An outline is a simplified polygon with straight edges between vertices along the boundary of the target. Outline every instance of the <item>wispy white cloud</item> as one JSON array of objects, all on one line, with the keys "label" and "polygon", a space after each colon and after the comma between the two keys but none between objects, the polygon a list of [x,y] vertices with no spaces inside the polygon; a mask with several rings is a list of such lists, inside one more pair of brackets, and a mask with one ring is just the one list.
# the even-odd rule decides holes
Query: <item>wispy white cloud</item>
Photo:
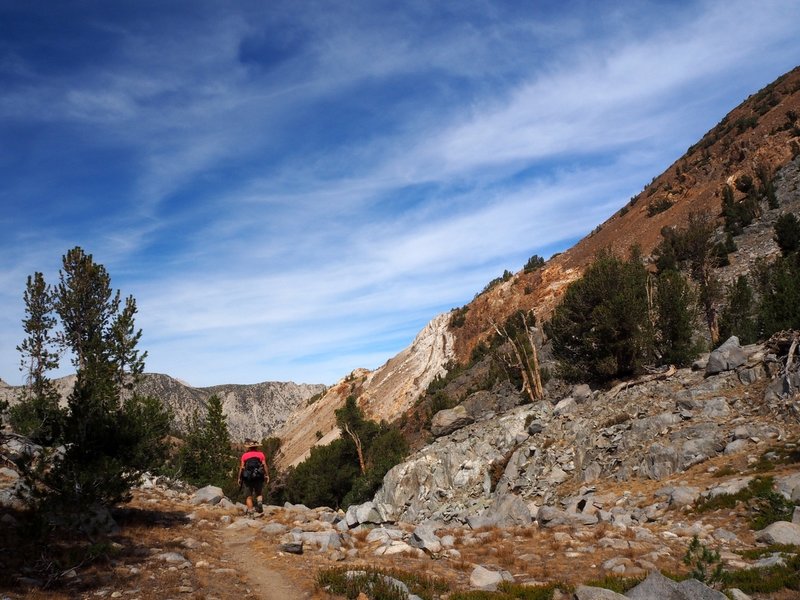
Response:
[{"label": "wispy white cloud", "polygon": [[[304,13],[278,2],[266,9],[201,2],[194,17],[148,15],[121,21],[102,14],[91,16],[89,29],[113,41],[114,52],[50,73],[22,41],[4,53],[0,79],[0,148],[25,127],[27,143],[13,156],[0,154],[0,174],[13,185],[15,202],[0,267],[0,376],[14,381],[24,276],[41,269],[53,280],[61,253],[80,244],[108,267],[117,286],[137,297],[150,367],[199,384],[276,379],[330,382],[359,366],[375,367],[409,343],[422,325],[440,311],[462,304],[505,268],[518,270],[527,256],[565,246],[600,223],[745,96],[789,68],[800,47],[794,28],[800,9],[793,1],[721,4],[700,1],[675,10],[653,2],[610,10],[588,2],[578,11],[549,12],[499,3],[468,2],[449,14],[443,6],[423,2],[379,8],[371,3],[333,7],[323,1]],[[43,224],[36,213],[60,216]],[[82,176],[72,176],[64,163],[74,164]]]}]

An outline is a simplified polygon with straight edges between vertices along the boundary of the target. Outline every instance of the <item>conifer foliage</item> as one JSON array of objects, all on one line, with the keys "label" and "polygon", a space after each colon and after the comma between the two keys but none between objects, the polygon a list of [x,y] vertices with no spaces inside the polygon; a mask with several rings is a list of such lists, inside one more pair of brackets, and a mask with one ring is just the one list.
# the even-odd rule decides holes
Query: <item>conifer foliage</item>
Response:
[{"label": "conifer foliage", "polygon": [[636,251],[626,262],[603,250],[587,269],[583,277],[569,286],[562,302],[557,308],[551,320],[544,327],[553,344],[554,355],[560,362],[563,376],[568,379],[588,379],[600,382],[639,373],[653,356],[654,332],[648,313],[647,273]]},{"label": "conifer foliage", "polygon": [[657,279],[654,303],[656,333],[656,348],[662,363],[675,365],[681,367],[689,366],[699,352],[698,344],[694,340],[694,324],[696,316],[696,301],[695,294],[688,282],[679,271],[668,270],[659,274]]},{"label": "conifer foliage", "polygon": [[289,500],[312,506],[346,507],[352,504],[366,501],[374,495],[388,470],[403,459],[409,450],[399,430],[384,423],[379,424],[364,418],[354,396],[349,396],[343,407],[336,411],[336,419],[343,436],[327,445],[313,447],[309,458],[298,466],[288,475],[285,493]]},{"label": "conifer foliage", "polygon": [[742,275],[727,289],[727,302],[722,312],[720,320],[720,331],[722,339],[727,339],[731,336],[737,336],[742,344],[751,344],[758,340],[758,327],[756,311],[756,299],[752,288],[746,276]]},{"label": "conifer foliage", "polygon": [[198,485],[214,485],[224,488],[229,487],[234,479],[237,466],[237,461],[232,449],[231,441],[221,400],[217,394],[210,396],[207,405],[207,414],[202,418],[196,410],[193,416],[185,440],[185,444],[181,450],[181,462],[182,476],[191,483]]},{"label": "conifer foliage", "polygon": [[699,346],[695,339],[696,295],[686,278],[674,268],[665,268],[657,278],[647,272],[638,250],[634,247],[628,260],[622,260],[605,251],[599,253],[582,278],[570,285],[561,304],[557,307],[551,320],[545,324],[545,330],[552,341],[554,357],[559,361],[561,375],[569,380],[588,380],[600,383],[641,374],[646,365],[665,364],[687,366],[698,354]]},{"label": "conifer foliage", "polygon": [[[76,247],[64,254],[58,284],[53,290],[47,286],[40,272],[29,278],[25,295],[26,317],[23,323],[27,336],[19,347],[27,372],[28,382],[17,414],[50,415],[49,425],[32,431],[43,443],[62,444],[62,449],[48,470],[30,474],[35,480],[35,487],[43,500],[57,499],[62,510],[79,512],[94,504],[109,505],[128,498],[130,488],[144,470],[157,468],[165,455],[164,439],[169,430],[169,415],[158,400],[138,396],[128,391],[143,370],[145,355],[136,348],[142,332],[135,327],[136,302],[129,296],[121,307],[120,293],[112,291],[109,275],[103,265],[95,263],[91,255]],[[57,365],[54,343],[60,352],[71,354],[76,371],[76,383],[64,409],[58,407],[57,399],[46,373]]]},{"label": "conifer foliage", "polygon": [[775,240],[781,250],[784,257],[796,252],[800,247],[800,220],[792,213],[787,213],[780,216],[777,220],[774,227],[775,233]]},{"label": "conifer foliage", "polygon": [[59,366],[59,357],[56,347],[53,329],[57,323],[53,310],[54,292],[46,283],[42,273],[38,272],[28,278],[24,298],[26,313],[23,323],[23,328],[27,337],[16,347],[21,356],[20,368],[26,378],[19,402],[10,410],[10,422],[15,431],[30,438],[37,443],[47,445],[56,441],[62,434],[64,423],[64,416],[58,407],[59,395],[47,373]]}]

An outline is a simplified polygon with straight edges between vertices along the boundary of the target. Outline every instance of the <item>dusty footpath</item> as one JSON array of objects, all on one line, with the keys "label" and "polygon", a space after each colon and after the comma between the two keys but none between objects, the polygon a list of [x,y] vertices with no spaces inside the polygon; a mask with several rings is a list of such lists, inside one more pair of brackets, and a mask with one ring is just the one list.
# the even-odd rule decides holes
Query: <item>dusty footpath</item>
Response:
[{"label": "dusty footpath", "polygon": [[[288,555],[279,551],[275,540],[258,539],[251,519],[245,519],[240,510],[194,506],[175,497],[171,490],[155,488],[148,490],[134,490],[134,500],[115,511],[114,516],[120,527],[118,533],[103,541],[73,541],[72,560],[59,565],[44,564],[22,569],[17,578],[20,584],[5,588],[0,584],[1,600],[79,598],[90,599],[121,598],[126,600],[207,599],[300,600],[329,597],[325,593],[315,592],[314,577],[317,568],[309,564],[309,556]],[[4,552],[13,551],[3,543]],[[262,516],[257,522],[267,523]]]}]

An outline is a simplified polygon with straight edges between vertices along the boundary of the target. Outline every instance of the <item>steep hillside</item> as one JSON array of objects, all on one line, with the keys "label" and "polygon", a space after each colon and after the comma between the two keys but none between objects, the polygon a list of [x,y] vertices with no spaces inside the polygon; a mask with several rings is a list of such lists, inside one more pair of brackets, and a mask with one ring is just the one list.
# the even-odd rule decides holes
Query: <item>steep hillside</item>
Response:
[{"label": "steep hillside", "polygon": [[[721,189],[745,174],[757,179],[756,170],[766,167],[773,175],[800,152],[800,66],[755,94],[729,113],[710,131],[662,174],[658,176],[639,194],[623,205],[619,211],[570,249],[548,260],[544,268],[533,273],[518,273],[513,279],[482,294],[469,304],[465,324],[455,333],[456,353],[459,361],[466,361],[475,345],[490,332],[490,320],[501,322],[518,309],[534,309],[539,317],[546,318],[553,309],[569,283],[577,279],[599,250],[610,247],[617,254],[625,254],[632,245],[638,244],[647,256],[661,239],[660,232],[664,227],[685,225],[691,212],[703,212],[718,218],[721,214]],[[670,208],[653,214],[659,204]],[[736,200],[745,195],[736,191]]]},{"label": "steep hillside", "polygon": [[339,436],[335,421],[335,410],[341,407],[348,396],[355,395],[369,418],[377,421],[384,420],[390,421],[407,411],[435,377],[444,373],[446,364],[454,357],[453,336],[448,327],[449,315],[440,315],[425,327],[410,346],[378,369],[372,372],[362,369],[356,370],[331,388],[317,401],[302,408],[291,416],[277,434],[282,440],[282,448],[279,463],[283,466],[294,465],[302,461],[314,445],[328,443]]},{"label": "steep hillside", "polygon": [[[462,318],[458,327],[449,326],[450,314],[437,316],[410,347],[374,372],[359,371],[330,390],[323,398],[288,421],[278,434],[285,440],[282,464],[296,464],[313,444],[328,442],[337,436],[333,414],[348,395],[355,394],[368,415],[390,421],[399,417],[412,405],[435,375],[444,372],[446,361],[467,362],[476,345],[493,334],[491,322],[503,323],[515,311],[533,309],[540,318],[546,319],[570,283],[579,278],[599,249],[609,248],[622,255],[636,243],[647,256],[657,244],[663,227],[685,225],[691,212],[703,212],[721,220],[721,189],[746,174],[756,180],[758,171],[765,169],[784,183],[782,190],[782,206],[796,206],[799,202],[797,189],[798,161],[791,162],[800,152],[800,70],[799,66],[752,96],[732,111],[662,174],[658,176],[639,194],[628,201],[620,198],[621,209],[572,248],[548,260],[543,268],[530,273],[523,272],[479,295],[459,311]],[[723,280],[747,269],[756,258],[777,252],[770,225],[780,211],[770,211],[738,238],[739,251],[731,256],[732,266]],[[736,191],[736,200],[742,199],[743,193]]]}]

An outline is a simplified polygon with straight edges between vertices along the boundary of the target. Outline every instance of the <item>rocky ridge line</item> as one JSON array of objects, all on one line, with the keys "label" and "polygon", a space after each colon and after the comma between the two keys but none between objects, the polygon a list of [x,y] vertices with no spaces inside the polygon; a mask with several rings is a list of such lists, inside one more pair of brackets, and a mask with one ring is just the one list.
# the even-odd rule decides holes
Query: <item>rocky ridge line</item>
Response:
[{"label": "rocky ridge line", "polygon": [[[136,393],[153,396],[159,399],[171,410],[175,427],[180,431],[184,431],[196,410],[201,417],[205,415],[208,398],[215,394],[222,400],[223,411],[227,418],[228,428],[233,440],[242,441],[249,437],[261,439],[272,435],[298,407],[316,394],[321,394],[327,388],[321,384],[299,384],[292,382],[268,382],[246,385],[219,385],[208,387],[194,387],[166,375],[146,372],[135,388]],[[53,380],[63,402],[74,387],[75,376],[71,375]],[[22,388],[16,386],[0,387],[0,401],[6,400],[14,405]]]}]

